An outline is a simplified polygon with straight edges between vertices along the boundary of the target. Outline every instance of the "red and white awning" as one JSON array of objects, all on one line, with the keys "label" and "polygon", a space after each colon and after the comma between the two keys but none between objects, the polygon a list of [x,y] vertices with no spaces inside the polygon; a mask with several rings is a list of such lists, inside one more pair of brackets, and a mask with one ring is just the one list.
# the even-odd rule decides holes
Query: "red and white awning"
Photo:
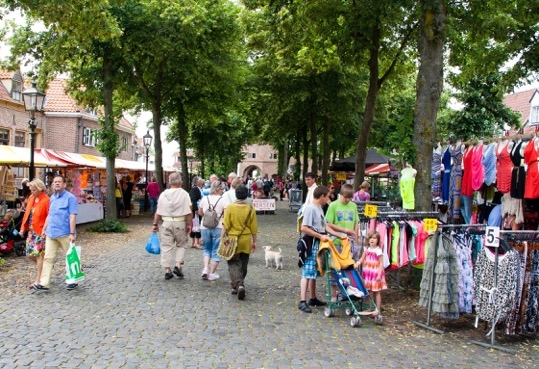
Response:
[{"label": "red and white awning", "polygon": [[370,166],[365,169],[365,175],[370,176],[390,172],[390,168],[389,164],[385,163],[386,164],[374,164]]}]

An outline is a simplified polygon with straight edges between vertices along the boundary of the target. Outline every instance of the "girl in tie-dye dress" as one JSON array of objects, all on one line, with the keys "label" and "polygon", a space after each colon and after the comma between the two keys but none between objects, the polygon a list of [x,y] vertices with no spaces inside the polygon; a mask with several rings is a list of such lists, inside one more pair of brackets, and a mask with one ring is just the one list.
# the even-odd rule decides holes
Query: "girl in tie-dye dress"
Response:
[{"label": "girl in tie-dye dress", "polygon": [[[381,310],[381,291],[387,289],[387,286],[385,278],[385,272],[383,266],[383,253],[380,244],[380,234],[374,230],[367,233],[367,239],[369,246],[356,264],[356,267],[363,264],[363,269],[362,276],[365,288],[371,292],[376,304],[379,313]],[[375,312],[372,316],[376,316]]]}]

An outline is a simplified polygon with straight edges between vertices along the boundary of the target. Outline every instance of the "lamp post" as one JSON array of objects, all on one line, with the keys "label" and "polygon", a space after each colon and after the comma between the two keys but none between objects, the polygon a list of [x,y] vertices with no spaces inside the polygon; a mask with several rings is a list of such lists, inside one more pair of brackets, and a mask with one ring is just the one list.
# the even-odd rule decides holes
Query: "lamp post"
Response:
[{"label": "lamp post", "polygon": [[22,92],[24,106],[26,111],[29,113],[30,117],[29,123],[30,129],[30,156],[29,179],[33,180],[35,176],[34,154],[35,142],[35,132],[36,124],[35,122],[36,112],[42,112],[45,101],[45,94],[37,89],[35,81],[32,81],[31,87]]},{"label": "lamp post", "polygon": [[148,209],[148,204],[149,202],[148,197],[148,193],[147,189],[149,181],[148,178],[148,171],[149,153],[149,149],[152,143],[153,138],[150,134],[148,129],[148,131],[143,137],[143,143],[145,148],[146,156],[146,172],[145,176],[146,180],[145,194],[144,209],[146,212]]}]

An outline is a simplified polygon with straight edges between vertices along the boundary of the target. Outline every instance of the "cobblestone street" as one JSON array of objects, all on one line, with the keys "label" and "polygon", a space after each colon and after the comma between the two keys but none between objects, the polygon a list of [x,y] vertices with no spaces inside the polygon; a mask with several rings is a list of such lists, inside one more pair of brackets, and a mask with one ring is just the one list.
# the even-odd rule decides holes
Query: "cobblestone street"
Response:
[{"label": "cobblestone street", "polygon": [[[39,294],[33,291],[1,301],[0,324],[0,369],[45,368],[292,368],[536,368],[539,357],[537,340],[515,340],[509,347],[518,351],[515,355],[474,345],[466,336],[466,331],[441,335],[417,327],[411,322],[403,322],[398,330],[390,320],[399,320],[397,316],[387,317],[388,323],[377,327],[370,318],[363,318],[362,327],[352,328],[346,315],[339,310],[334,318],[325,318],[322,308],[316,308],[312,315],[297,310],[300,272],[296,264],[295,214],[288,212],[287,203],[278,203],[276,214],[259,215],[259,247],[267,245],[282,249],[284,257],[284,271],[265,269],[264,253],[260,248],[251,257],[246,284],[247,293],[245,301],[239,301],[230,292],[226,263],[222,262],[217,271],[222,278],[209,282],[201,279],[202,250],[188,249],[184,270],[186,279],[165,280],[158,256],[147,254],[144,249],[147,238],[134,239],[124,246],[101,256],[85,267],[86,279],[76,291],[65,291],[62,272],[58,267],[49,292]],[[325,297],[325,279],[319,279],[318,286],[319,295]]]}]

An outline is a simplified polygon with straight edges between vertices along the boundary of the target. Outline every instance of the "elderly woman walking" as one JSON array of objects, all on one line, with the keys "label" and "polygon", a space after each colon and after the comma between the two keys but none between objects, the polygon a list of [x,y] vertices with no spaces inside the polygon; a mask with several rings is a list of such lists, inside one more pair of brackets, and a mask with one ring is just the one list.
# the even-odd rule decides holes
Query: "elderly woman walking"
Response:
[{"label": "elderly woman walking", "polygon": [[31,192],[28,201],[21,225],[20,232],[22,238],[27,231],[26,248],[26,254],[30,260],[36,263],[36,282],[29,287],[40,284],[40,280],[43,266],[45,250],[45,244],[44,225],[49,212],[50,202],[49,198],[46,193],[46,185],[39,179],[35,179],[27,184]]},{"label": "elderly woman walking", "polygon": [[236,187],[236,196],[237,200],[226,207],[223,223],[221,238],[227,233],[230,236],[238,238],[236,251],[233,257],[228,261],[229,273],[232,289],[232,294],[237,294],[237,298],[242,301],[245,297],[246,292],[244,282],[247,273],[247,270],[250,254],[256,250],[257,232],[258,232],[256,212],[251,205],[246,202],[248,194],[248,190],[245,185],[241,184]]}]

